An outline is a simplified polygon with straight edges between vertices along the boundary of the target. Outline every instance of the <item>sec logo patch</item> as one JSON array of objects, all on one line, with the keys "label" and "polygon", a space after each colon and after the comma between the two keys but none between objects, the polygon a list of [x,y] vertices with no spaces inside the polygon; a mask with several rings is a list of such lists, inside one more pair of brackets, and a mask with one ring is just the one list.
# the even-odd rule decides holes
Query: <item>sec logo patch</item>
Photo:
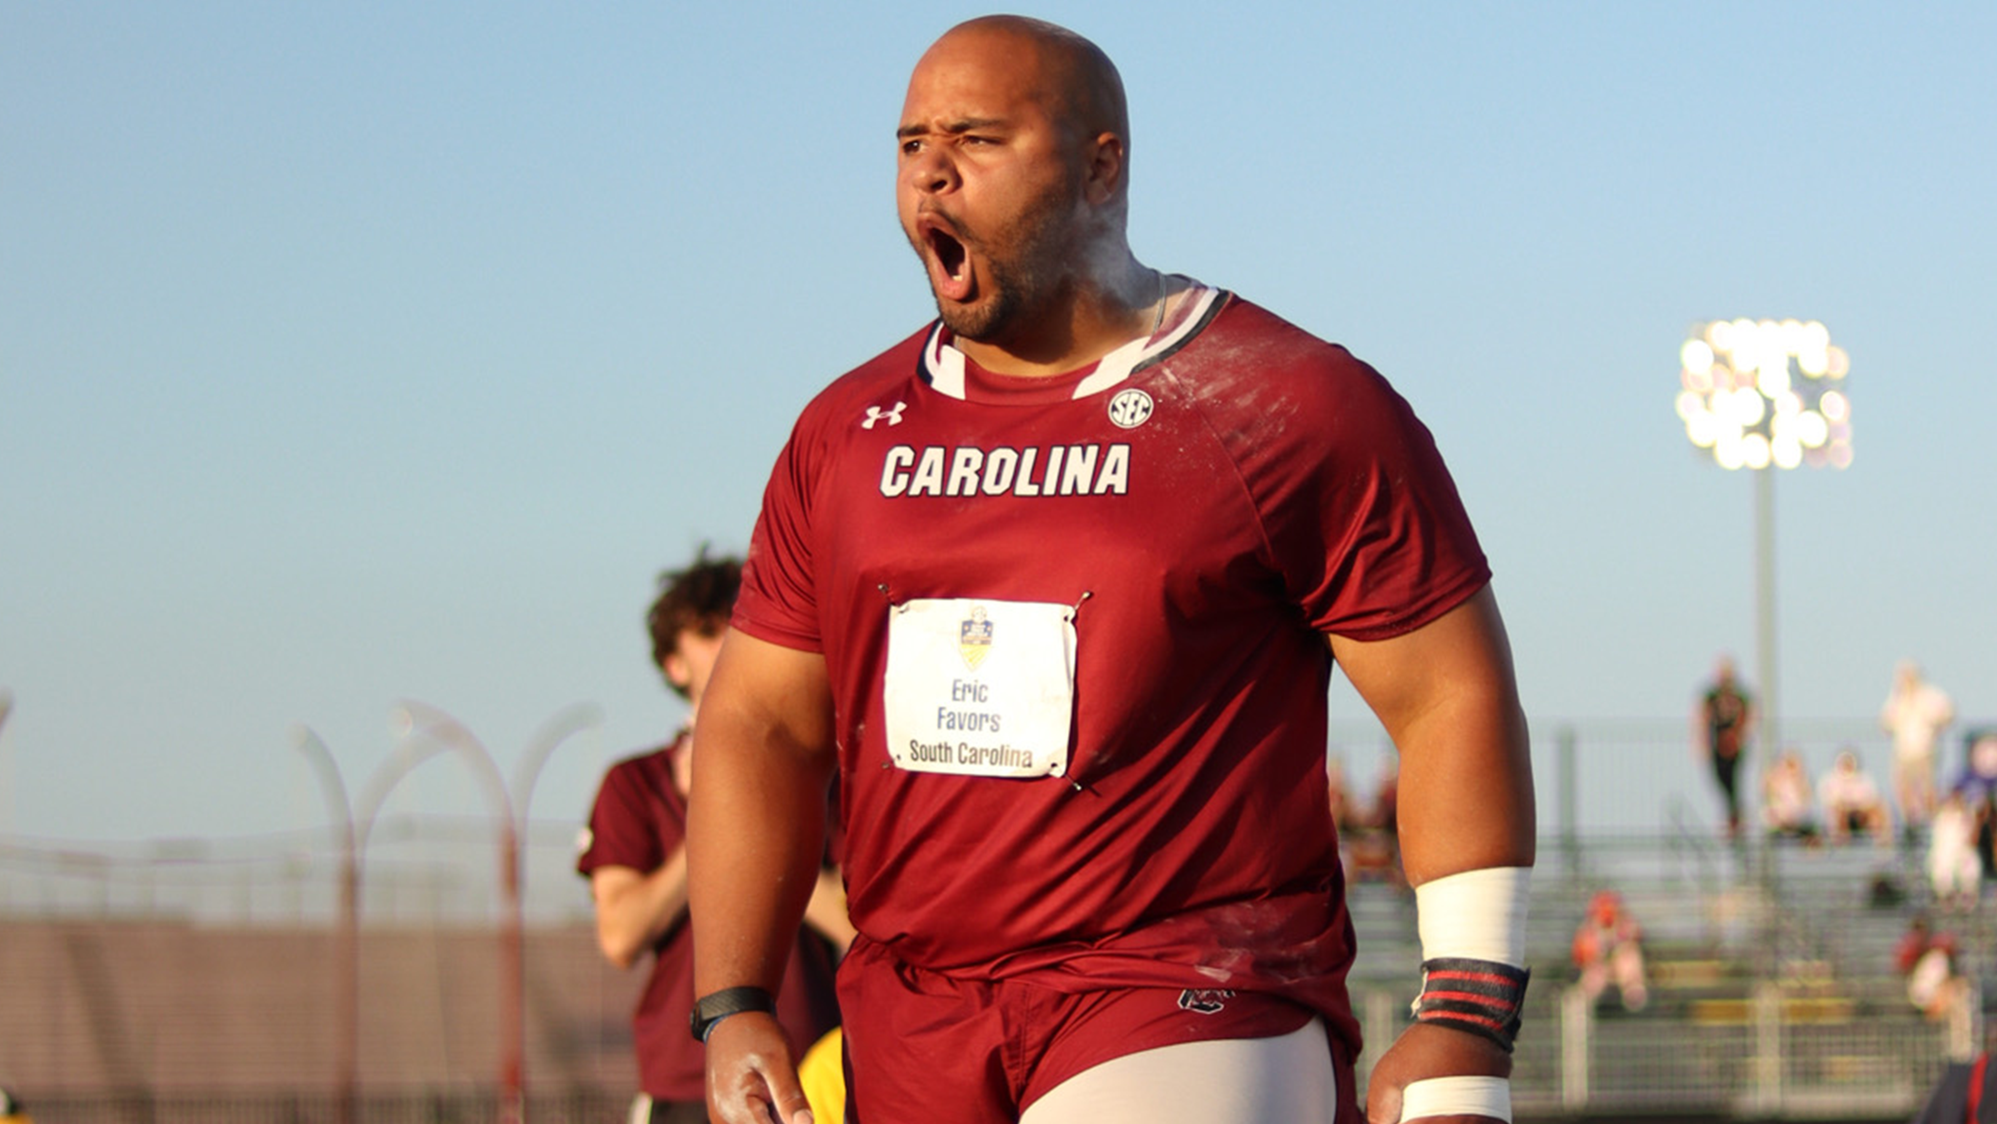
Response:
[{"label": "sec logo patch", "polygon": [[1147,392],[1134,388],[1127,388],[1119,392],[1110,399],[1108,406],[1108,417],[1115,425],[1125,429],[1132,429],[1145,423],[1154,412],[1154,402]]}]

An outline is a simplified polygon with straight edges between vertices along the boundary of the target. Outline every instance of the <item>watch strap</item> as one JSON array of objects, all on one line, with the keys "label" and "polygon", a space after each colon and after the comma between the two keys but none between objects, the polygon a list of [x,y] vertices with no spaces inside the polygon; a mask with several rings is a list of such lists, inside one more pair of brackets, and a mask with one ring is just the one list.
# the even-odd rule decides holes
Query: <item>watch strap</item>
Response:
[{"label": "watch strap", "polygon": [[753,986],[738,986],[719,990],[697,1000],[693,1006],[690,1019],[690,1031],[695,1039],[704,1043],[716,1023],[729,1016],[747,1012],[774,1013],[776,1006],[774,996],[765,989]]}]

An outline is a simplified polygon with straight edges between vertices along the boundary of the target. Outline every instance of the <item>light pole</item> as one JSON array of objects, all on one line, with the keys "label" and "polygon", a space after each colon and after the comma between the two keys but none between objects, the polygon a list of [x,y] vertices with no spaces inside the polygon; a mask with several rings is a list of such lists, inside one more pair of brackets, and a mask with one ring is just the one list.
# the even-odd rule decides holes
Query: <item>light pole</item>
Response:
[{"label": "light pole", "polygon": [[525,1119],[524,1004],[524,934],[521,886],[522,852],[520,842],[526,828],[532,788],[545,761],[563,740],[602,721],[599,709],[589,704],[571,705],[546,722],[517,763],[512,796],[492,754],[462,723],[443,711],[423,703],[405,700],[394,712],[393,721],[406,747],[417,743],[407,740],[420,734],[433,744],[457,749],[479,779],[492,803],[500,837],[499,872],[503,904],[501,939],[500,1022],[501,1033],[500,1118],[503,1124],[521,1124]]},{"label": "light pole", "polygon": [[302,724],[294,730],[294,746],[311,762],[320,779],[341,856],[341,863],[335,991],[337,1119],[346,1124],[358,1122],[359,964],[359,918],[362,865],[367,837],[379,808],[394,785],[423,760],[442,751],[442,746],[404,745],[371,776],[357,804],[351,803],[339,767],[320,736]]},{"label": "light pole", "polygon": [[1756,471],[1756,567],[1757,669],[1761,699],[1760,745],[1764,759],[1772,757],[1780,742],[1776,614],[1773,469],[1802,466],[1846,468],[1852,461],[1851,406],[1844,387],[1850,360],[1819,321],[1734,319],[1695,324],[1681,348],[1681,385],[1675,403],[1690,441],[1727,470],[1750,469]]}]

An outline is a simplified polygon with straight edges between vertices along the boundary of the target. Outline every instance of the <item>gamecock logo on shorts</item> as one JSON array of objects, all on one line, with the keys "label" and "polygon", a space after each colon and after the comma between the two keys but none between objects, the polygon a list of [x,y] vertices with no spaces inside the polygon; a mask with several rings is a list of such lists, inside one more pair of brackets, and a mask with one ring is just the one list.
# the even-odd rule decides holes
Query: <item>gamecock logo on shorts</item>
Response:
[{"label": "gamecock logo on shorts", "polygon": [[1211,1015],[1220,1012],[1227,1001],[1236,995],[1235,990],[1221,989],[1184,989],[1177,1002],[1179,1007],[1188,1011],[1205,1015]]}]

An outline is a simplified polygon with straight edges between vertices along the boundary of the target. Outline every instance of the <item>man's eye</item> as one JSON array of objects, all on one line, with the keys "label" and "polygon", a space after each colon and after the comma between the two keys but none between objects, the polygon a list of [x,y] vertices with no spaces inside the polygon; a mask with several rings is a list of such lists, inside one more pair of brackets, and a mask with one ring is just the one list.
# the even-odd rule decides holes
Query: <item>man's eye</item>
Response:
[{"label": "man's eye", "polygon": [[917,139],[908,139],[901,142],[900,150],[903,155],[913,155],[921,150],[921,141]]}]

